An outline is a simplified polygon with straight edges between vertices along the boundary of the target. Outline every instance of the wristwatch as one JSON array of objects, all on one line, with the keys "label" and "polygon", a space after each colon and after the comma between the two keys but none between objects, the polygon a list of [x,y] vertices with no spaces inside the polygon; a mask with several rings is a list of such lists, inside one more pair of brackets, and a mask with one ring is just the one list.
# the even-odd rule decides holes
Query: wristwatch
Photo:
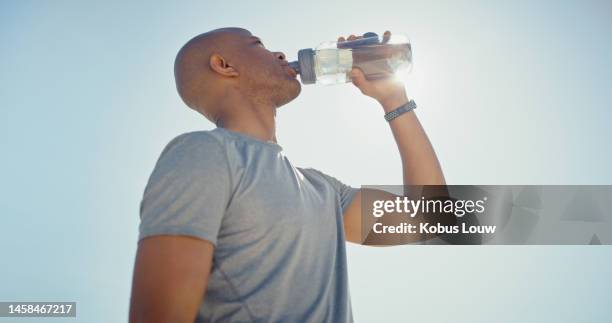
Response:
[{"label": "wristwatch", "polygon": [[389,122],[404,113],[414,110],[417,106],[413,99],[408,101],[408,102],[393,110],[389,112],[384,115],[385,120]]}]

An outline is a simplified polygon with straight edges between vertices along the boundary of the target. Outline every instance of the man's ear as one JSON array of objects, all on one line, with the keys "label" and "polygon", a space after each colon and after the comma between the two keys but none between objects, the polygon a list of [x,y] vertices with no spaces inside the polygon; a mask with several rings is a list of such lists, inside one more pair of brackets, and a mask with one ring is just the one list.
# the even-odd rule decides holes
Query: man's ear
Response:
[{"label": "man's ear", "polygon": [[232,66],[221,56],[217,54],[213,54],[210,58],[209,63],[212,70],[224,76],[234,77],[239,76],[238,71]]}]

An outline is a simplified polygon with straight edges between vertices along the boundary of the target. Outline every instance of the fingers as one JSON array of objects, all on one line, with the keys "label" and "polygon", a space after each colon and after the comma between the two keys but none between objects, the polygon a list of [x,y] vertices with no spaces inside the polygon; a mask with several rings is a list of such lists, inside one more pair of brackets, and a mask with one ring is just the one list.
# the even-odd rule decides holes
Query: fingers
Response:
[{"label": "fingers", "polygon": [[364,85],[365,77],[362,71],[359,68],[353,67],[350,73],[351,82],[355,85],[359,87],[360,87]]},{"label": "fingers", "polygon": [[[357,36],[353,34],[352,34],[347,38],[346,38],[342,36],[338,37],[337,42],[352,41],[363,38],[363,36]],[[391,36],[391,32],[388,30],[386,30],[383,35],[382,42],[383,43],[385,43],[389,41]]]},{"label": "fingers", "polygon": [[384,32],[383,36],[382,43],[386,43],[390,40],[391,34],[391,32],[387,30],[387,31]]},{"label": "fingers", "polygon": [[364,74],[363,73],[360,69],[355,67],[351,70],[350,75],[351,83],[356,87],[364,94],[369,93],[371,90],[371,83],[366,79]]},{"label": "fingers", "polygon": [[348,41],[352,41],[354,40],[363,38],[363,36],[356,36],[353,34],[351,34],[348,38],[348,39],[342,36],[338,37],[337,41],[339,42]]}]

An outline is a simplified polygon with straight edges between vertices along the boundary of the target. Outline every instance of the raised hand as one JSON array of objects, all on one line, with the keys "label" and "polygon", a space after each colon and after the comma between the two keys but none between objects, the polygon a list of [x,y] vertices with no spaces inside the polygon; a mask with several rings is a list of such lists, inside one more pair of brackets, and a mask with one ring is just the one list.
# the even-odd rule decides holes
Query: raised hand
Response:
[{"label": "raised hand", "polygon": [[[351,82],[365,95],[376,99],[383,107],[384,111],[389,111],[407,102],[408,100],[403,82],[402,82],[391,75],[387,78],[374,80],[367,80],[362,70],[354,66],[350,74]],[[352,34],[347,38],[342,36],[338,37],[338,47],[342,49],[342,42],[349,41],[353,41],[364,38],[363,36],[356,36]],[[382,43],[388,42],[391,36],[391,32],[387,30],[383,35],[382,39]]]}]

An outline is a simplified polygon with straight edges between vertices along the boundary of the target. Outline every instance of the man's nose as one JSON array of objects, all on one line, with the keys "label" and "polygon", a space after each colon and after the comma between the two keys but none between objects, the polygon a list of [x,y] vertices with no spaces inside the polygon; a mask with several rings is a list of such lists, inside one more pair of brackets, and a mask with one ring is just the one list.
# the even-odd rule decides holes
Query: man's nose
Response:
[{"label": "man's nose", "polygon": [[285,60],[286,57],[284,53],[280,52],[275,52],[274,55],[275,53],[275,57],[281,60]]}]

